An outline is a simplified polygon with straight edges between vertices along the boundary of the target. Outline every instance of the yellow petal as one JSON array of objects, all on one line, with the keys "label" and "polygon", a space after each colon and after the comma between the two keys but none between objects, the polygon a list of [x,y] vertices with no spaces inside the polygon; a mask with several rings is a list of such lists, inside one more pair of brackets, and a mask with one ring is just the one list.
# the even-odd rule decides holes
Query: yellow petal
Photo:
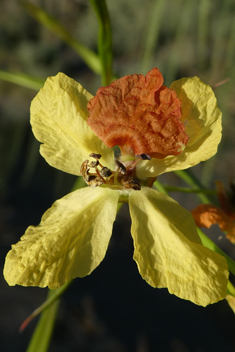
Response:
[{"label": "yellow petal", "polygon": [[32,102],[31,107],[31,123],[34,135],[42,144],[40,148],[41,154],[51,166],[66,172],[76,175],[80,175],[80,168],[83,161],[87,159],[89,154],[93,152],[102,155],[102,164],[113,169],[114,165],[114,158],[112,149],[108,148],[94,133],[90,128],[86,122],[88,114],[87,107],[87,103],[93,97],[81,85],[62,73],[58,73],[55,77],[49,77],[44,86],[39,92]]},{"label": "yellow petal", "polygon": [[112,228],[116,215],[119,191],[113,191],[106,188],[96,187],[98,188],[86,188],[75,191],[55,202],[51,208],[46,211],[42,218],[41,222],[37,227],[31,226],[27,229],[25,234],[17,244],[12,246],[12,250],[7,255],[5,264],[4,273],[5,278],[9,285],[38,286],[43,287],[47,286],[53,289],[58,288],[71,279],[78,277],[83,277],[91,273],[99,264],[104,258],[112,232]]},{"label": "yellow petal", "polygon": [[167,287],[170,293],[174,294],[179,297],[193,302],[199,305],[205,306],[225,298],[227,287],[227,279],[228,275],[227,264],[225,258],[210,250],[202,246],[197,238],[196,227],[191,214],[171,198],[155,190],[143,187],[141,191],[133,191],[130,196],[130,212],[132,220],[132,226],[131,230],[134,241],[134,259],[137,263],[140,274],[151,286],[160,288]]},{"label": "yellow petal", "polygon": [[221,138],[221,112],[217,106],[217,100],[211,87],[205,84],[197,77],[191,78],[184,78],[172,83],[171,88],[175,90],[179,99],[182,101],[181,110],[182,108],[182,120],[186,127],[186,132],[190,139],[182,153],[177,156],[168,156],[163,159],[153,159],[149,161],[143,161],[137,165],[137,174],[140,178],[145,177],[156,176],[166,172],[185,169],[195,165],[210,158],[217,152],[217,148]]}]

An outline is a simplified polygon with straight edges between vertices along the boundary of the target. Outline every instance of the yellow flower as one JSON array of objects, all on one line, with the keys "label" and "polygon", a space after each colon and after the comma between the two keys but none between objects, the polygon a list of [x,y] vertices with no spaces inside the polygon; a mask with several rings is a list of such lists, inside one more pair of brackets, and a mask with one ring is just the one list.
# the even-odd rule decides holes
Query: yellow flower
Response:
[{"label": "yellow flower", "polygon": [[[78,83],[61,73],[54,77],[48,78],[44,86],[32,102],[31,109],[31,123],[34,135],[41,143],[40,152],[50,165],[66,172],[76,175],[82,174],[88,185],[93,186],[77,190],[56,201],[44,214],[38,227],[30,226],[22,238],[7,255],[4,271],[5,280],[11,285],[35,286],[57,288],[72,278],[87,276],[100,264],[106,253],[115,219],[118,202],[128,202],[132,221],[131,233],[134,241],[134,257],[141,275],[152,287],[167,287],[170,293],[204,306],[225,299],[228,275],[227,264],[225,258],[202,246],[191,214],[171,198],[151,188],[154,178],[165,172],[187,168],[209,158],[216,153],[218,144],[221,138],[221,113],[216,104],[216,100],[212,90],[197,78],[185,78],[173,83],[170,90],[162,85],[163,78],[157,69],[153,69],[145,77],[141,75],[126,76],[112,83],[110,87],[100,89],[94,98]],[[111,147],[115,144],[119,145],[122,153],[116,161]]]}]

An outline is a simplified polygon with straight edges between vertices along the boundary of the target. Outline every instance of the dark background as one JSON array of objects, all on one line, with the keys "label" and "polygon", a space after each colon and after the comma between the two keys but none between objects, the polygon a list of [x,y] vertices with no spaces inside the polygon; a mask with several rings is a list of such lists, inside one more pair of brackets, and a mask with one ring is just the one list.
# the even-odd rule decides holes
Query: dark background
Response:
[{"label": "dark background", "polygon": [[[170,295],[166,289],[153,289],[142,279],[132,258],[133,252],[128,207],[124,206],[118,215],[107,255],[99,267],[88,277],[75,280],[62,299],[49,352],[120,352],[125,351],[146,352],[153,351],[180,352],[235,351],[235,325],[234,314],[225,301],[203,308]],[[154,66],[160,68],[168,85],[177,78],[196,75],[212,86],[228,77],[231,81],[215,89],[219,107],[223,112],[223,138],[217,155],[207,162],[194,167],[192,171],[206,186],[214,188],[214,180],[219,179],[227,185],[235,174],[234,151],[234,82],[235,70],[233,66],[235,51],[235,1],[190,0],[140,1],[109,0],[108,5],[113,29],[114,69],[118,76],[136,73],[145,73]],[[76,178],[51,168],[38,153],[39,144],[33,137],[29,123],[29,112],[30,102],[37,92],[33,90],[0,80],[0,248],[1,264],[3,268],[5,255],[9,251],[11,244],[16,243],[30,224],[38,224],[43,213],[57,199],[69,192]],[[0,70],[23,73],[44,79],[61,71],[80,82],[87,90],[94,94],[100,85],[100,78],[92,73],[73,50],[32,18],[18,1],[2,0],[0,16]],[[6,352],[25,352],[37,321],[37,317],[22,334],[17,333],[23,320],[46,299],[47,289],[16,287],[9,287],[1,275],[0,306],[0,350]],[[88,1],[49,1],[31,1],[53,15],[76,37],[90,48],[96,51],[97,35],[97,21]],[[144,54],[151,31],[149,27],[152,10],[157,2],[159,6],[158,27],[154,45],[146,64]],[[216,226],[206,233],[235,259],[234,246],[228,242]],[[172,196],[189,210],[199,204],[198,196],[173,192]],[[175,174],[166,174],[158,178],[166,185],[186,186]]]}]

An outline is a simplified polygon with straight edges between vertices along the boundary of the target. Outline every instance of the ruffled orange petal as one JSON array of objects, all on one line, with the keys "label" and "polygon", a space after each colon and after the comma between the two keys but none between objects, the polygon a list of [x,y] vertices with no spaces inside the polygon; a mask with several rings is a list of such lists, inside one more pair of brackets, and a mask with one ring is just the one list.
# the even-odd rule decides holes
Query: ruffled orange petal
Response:
[{"label": "ruffled orange petal", "polygon": [[161,159],[169,155],[179,155],[187,143],[189,138],[185,132],[185,127],[181,120],[181,102],[178,98],[175,91],[163,85],[163,78],[160,72],[157,68],[153,68],[145,77],[140,74],[129,75],[115,81],[108,87],[102,87],[97,91],[96,96],[89,101],[88,106],[89,115],[87,123],[95,133],[108,147],[119,146],[123,154],[139,155],[143,154],[147,154],[155,158]]},{"label": "ruffled orange petal", "polygon": [[208,228],[212,225],[214,224],[218,224],[221,230],[226,232],[226,237],[233,243],[235,243],[235,224],[233,220],[221,209],[213,205],[209,204],[201,204],[193,210],[192,209],[192,214],[197,226],[200,227],[204,227]]}]

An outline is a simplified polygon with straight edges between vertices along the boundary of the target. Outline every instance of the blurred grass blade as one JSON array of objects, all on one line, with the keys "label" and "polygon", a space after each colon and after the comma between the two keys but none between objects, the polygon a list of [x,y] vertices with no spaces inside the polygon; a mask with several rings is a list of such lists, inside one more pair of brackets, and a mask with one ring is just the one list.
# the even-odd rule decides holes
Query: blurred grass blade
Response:
[{"label": "blurred grass blade", "polygon": [[235,40],[235,16],[233,16],[233,20],[231,26],[228,42],[227,47],[225,58],[225,69],[226,69],[230,70],[233,65],[234,61],[235,45],[234,46]]},{"label": "blurred grass blade", "polygon": [[198,61],[199,69],[204,69],[206,61],[206,57],[208,48],[208,44],[209,24],[209,16],[210,12],[211,0],[200,0],[199,3],[199,7],[198,12],[199,10],[198,21],[198,42],[197,49],[198,57],[197,55]]},{"label": "blurred grass blade", "polygon": [[228,286],[227,287],[229,294],[230,294],[235,297],[235,288],[231,282],[229,280],[228,282]]},{"label": "blurred grass blade", "polygon": [[38,91],[40,89],[41,89],[45,81],[45,80],[37,78],[27,75],[19,73],[12,73],[4,71],[0,71],[0,79],[28,88]]},{"label": "blurred grass blade", "polygon": [[31,179],[32,179],[38,164],[40,158],[39,149],[40,144],[38,142],[34,137],[31,133],[30,137],[30,142],[26,151],[27,156],[26,159],[22,173],[20,179],[20,185],[23,187],[27,187]]},{"label": "blurred grass blade", "polygon": [[112,34],[110,21],[107,6],[105,0],[89,0],[96,14],[98,21],[99,28],[98,33],[98,48],[102,69],[102,86],[106,86],[110,84],[112,80],[112,63],[113,59],[112,46]]},{"label": "blurred grass blade", "polygon": [[210,239],[198,228],[197,229],[198,233],[203,245],[208,248],[221,255],[225,257],[227,261],[229,270],[230,270],[233,275],[235,275],[235,262],[225,253]]},{"label": "blurred grass blade", "polygon": [[182,50],[184,47],[185,39],[188,35],[190,25],[192,25],[192,19],[194,16],[194,8],[195,4],[188,0],[184,0],[182,8],[178,13],[180,17],[178,21],[178,26],[176,32],[172,49],[168,57],[168,64],[166,69],[165,82],[166,86],[169,86],[176,77],[177,72],[179,65],[182,60]]},{"label": "blurred grass blade", "polygon": [[157,46],[158,38],[159,36],[161,23],[163,19],[163,12],[165,8],[166,1],[164,0],[154,0],[150,7],[150,10],[148,22],[148,27],[146,31],[144,32],[143,41],[144,42],[143,49],[143,53],[142,66],[141,70],[144,74],[145,73],[152,67],[152,63],[154,55],[154,52]]},{"label": "blurred grass blade", "polygon": [[[44,311],[41,316],[33,335],[30,342],[26,352],[46,352],[48,349],[50,342],[52,334],[56,316],[58,310],[59,304],[59,300],[55,300],[52,305],[45,310]],[[48,299],[54,295],[54,292],[51,290],[49,290]]]},{"label": "blurred grass blade", "polygon": [[72,282],[74,280],[70,280],[64,285],[58,289],[52,290],[49,291],[48,297],[44,303],[35,310],[33,312],[23,323],[20,328],[20,332],[22,332],[28,324],[30,321],[52,305],[64,292],[69,286]]},{"label": "blurred grass blade", "polygon": [[206,188],[209,187],[209,186],[214,174],[214,171],[216,163],[217,155],[215,155],[215,156],[206,161],[203,165],[200,177],[201,181]]},{"label": "blurred grass blade", "polygon": [[224,66],[225,56],[225,47],[226,49],[228,39],[227,38],[228,35],[230,30],[230,18],[229,14],[231,10],[231,6],[230,6],[233,1],[234,0],[225,0],[220,4],[221,8],[218,18],[216,20],[216,24],[214,27],[214,35],[213,37],[214,41],[212,50],[211,65],[212,73],[217,73],[218,71],[222,73],[221,76],[223,75],[225,64]]},{"label": "blurred grass blade", "polygon": [[216,195],[216,190],[206,189],[196,188],[198,189],[192,188],[178,187],[167,185],[164,184],[164,187],[165,191],[170,192],[174,192],[191,193],[200,193],[207,194]]},{"label": "blurred grass blade", "polygon": [[[180,170],[173,172],[178,176],[194,189],[205,189],[205,188],[198,179],[194,176],[192,174],[189,170]],[[200,198],[203,203],[211,203],[211,201],[209,197],[206,194],[198,193],[199,198]]]},{"label": "blurred grass blade", "polygon": [[164,184],[163,186],[162,183],[158,180],[156,179],[154,183],[154,187],[160,192],[164,194],[168,195],[167,189],[166,191]]},{"label": "blurred grass blade", "polygon": [[100,75],[102,71],[101,66],[99,58],[96,53],[86,47],[75,39],[62,25],[58,20],[48,14],[42,9],[26,1],[21,1],[21,2],[30,15],[47,28],[54,33],[61,39],[76,51],[78,54],[84,61],[91,70]]}]

